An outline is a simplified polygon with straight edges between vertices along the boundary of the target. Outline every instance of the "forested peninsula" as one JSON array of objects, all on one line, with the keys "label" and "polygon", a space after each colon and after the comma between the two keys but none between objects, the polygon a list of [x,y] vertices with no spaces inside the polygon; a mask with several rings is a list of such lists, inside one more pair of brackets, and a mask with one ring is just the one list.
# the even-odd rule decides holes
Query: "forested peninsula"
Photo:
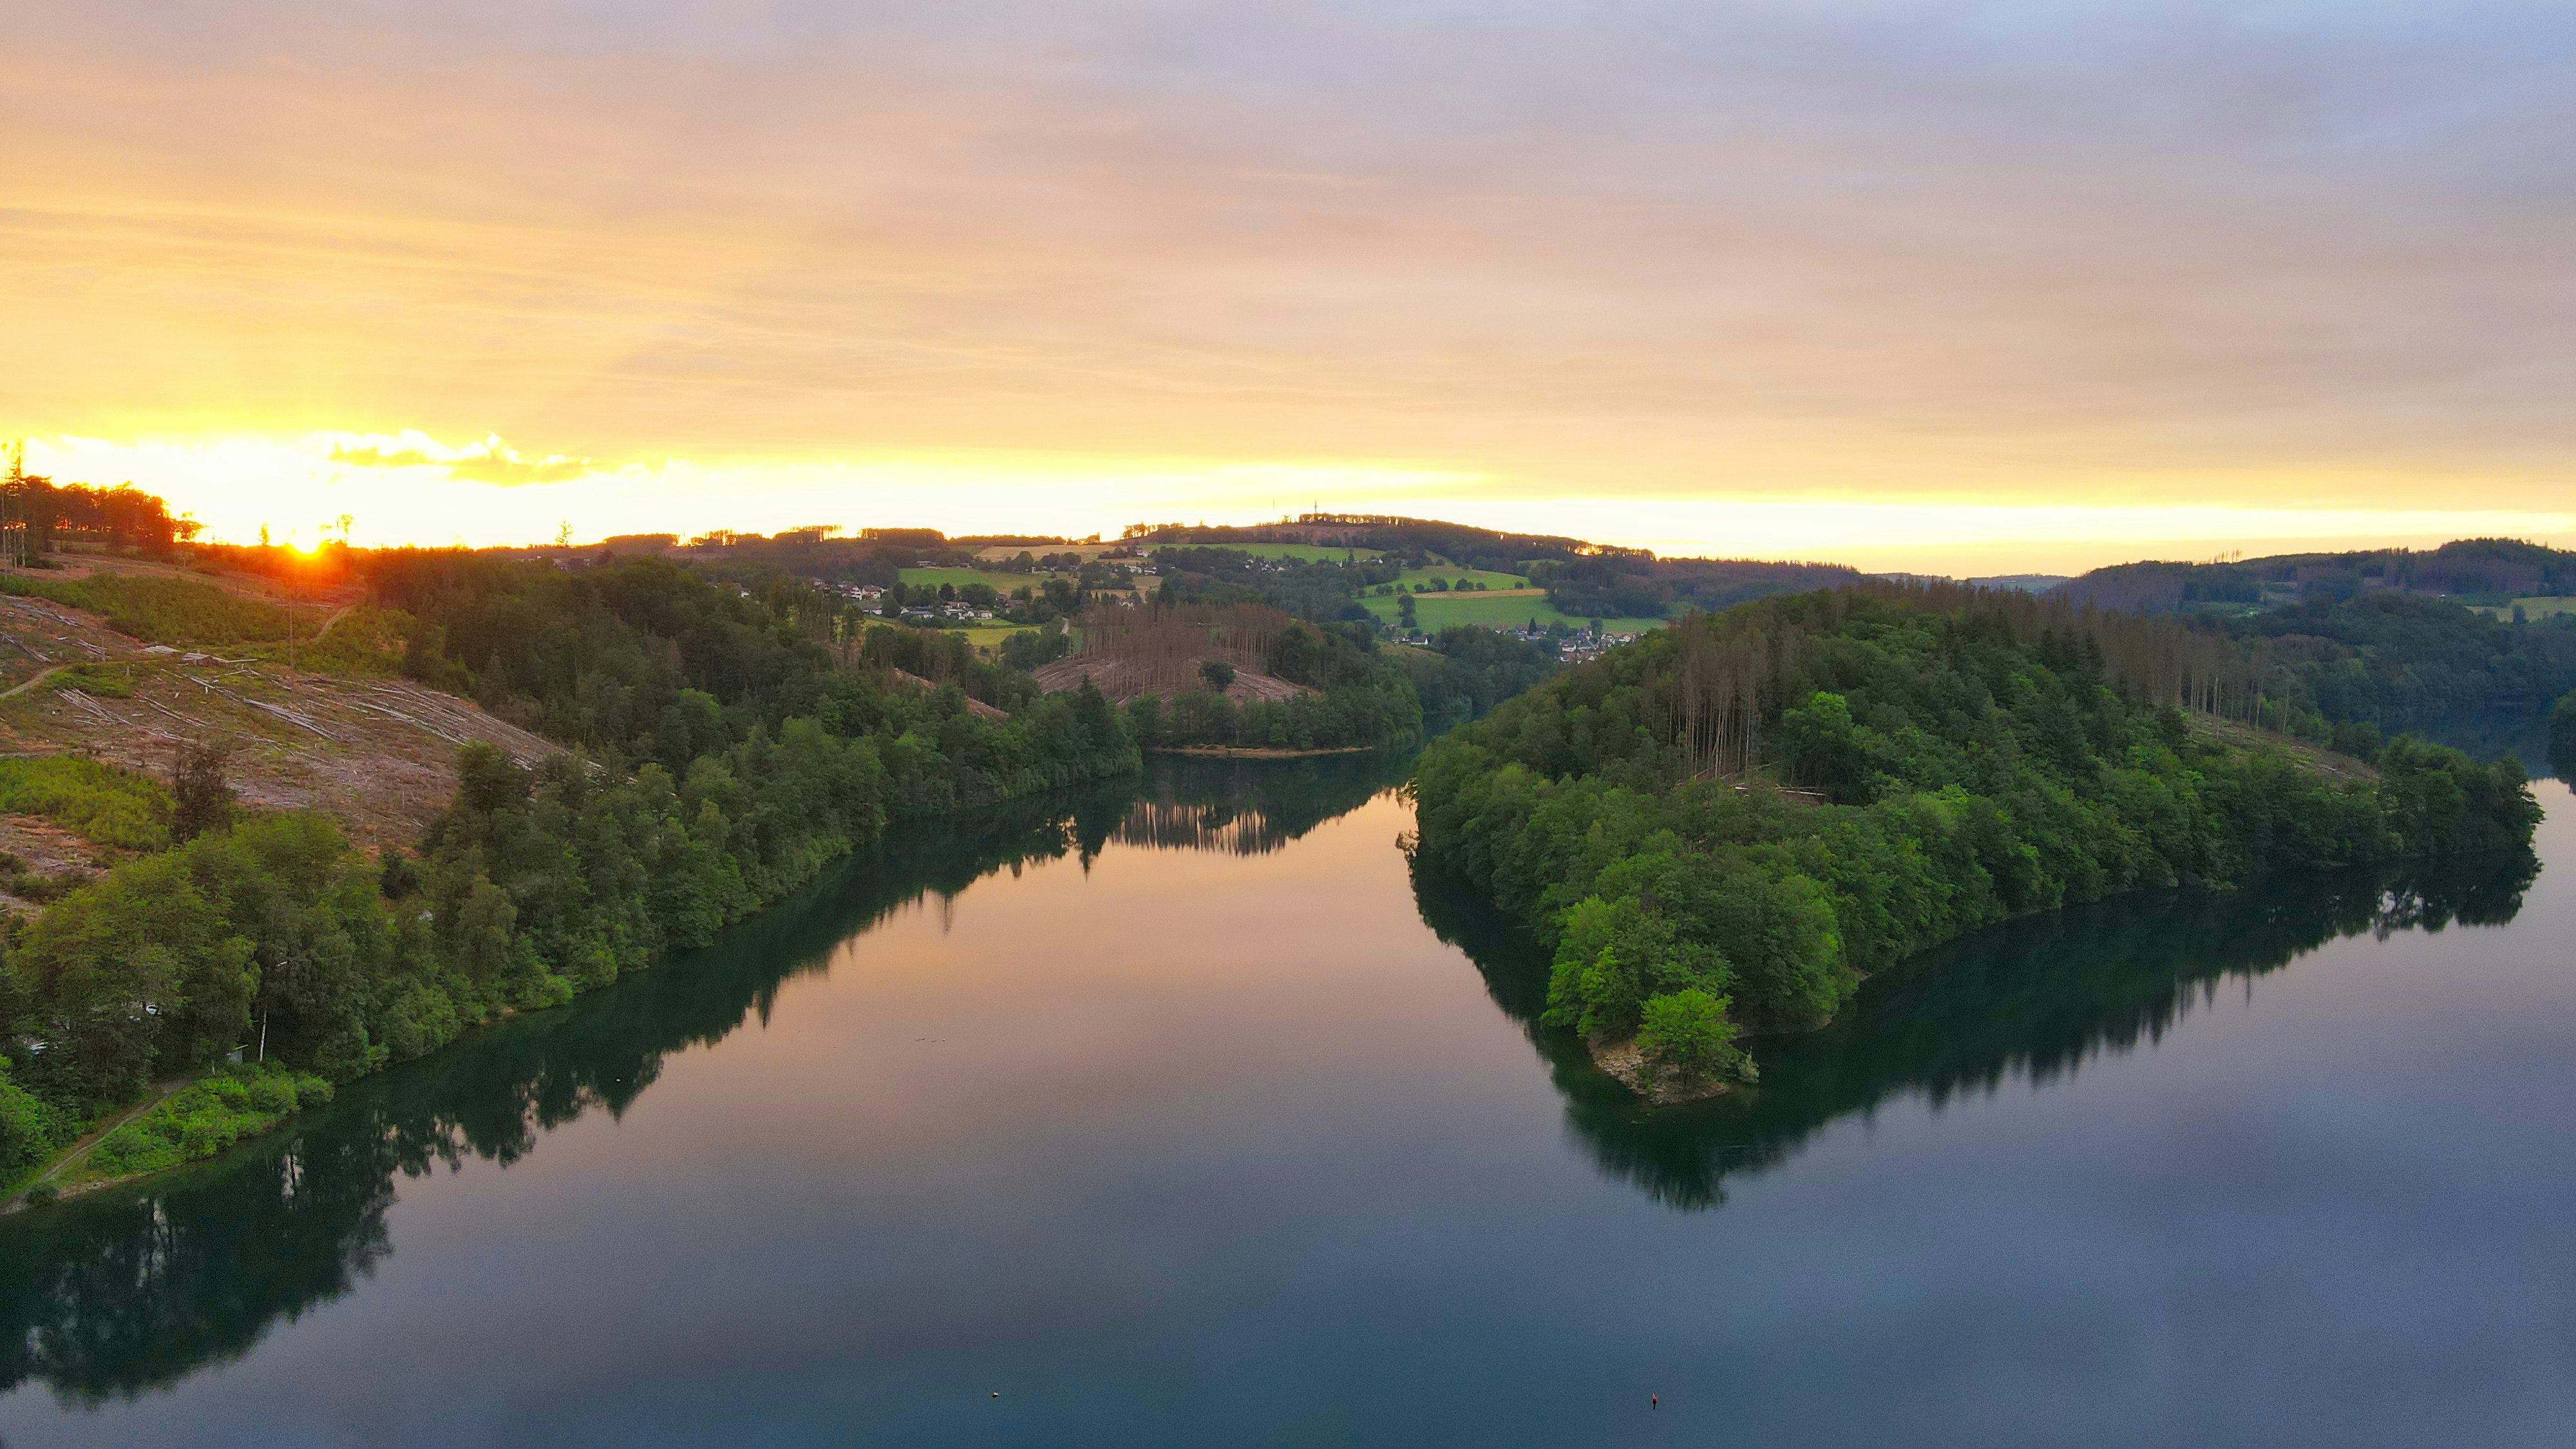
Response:
[{"label": "forested peninsula", "polygon": [[1954,586],[1870,582],[1697,616],[1557,677],[1431,745],[1416,772],[1419,860],[1485,895],[1553,945],[1545,1023],[1582,1033],[1604,1065],[1663,1097],[1698,1095],[1754,1074],[1739,1035],[1807,1030],[1832,1018],[1868,972],[1988,923],[2131,889],[2178,884],[2241,886],[2269,871],[2527,850],[2539,813],[2520,766],[2397,737],[2363,760],[2331,755],[2248,723],[2264,714],[2257,669],[2230,639],[2175,623]]}]

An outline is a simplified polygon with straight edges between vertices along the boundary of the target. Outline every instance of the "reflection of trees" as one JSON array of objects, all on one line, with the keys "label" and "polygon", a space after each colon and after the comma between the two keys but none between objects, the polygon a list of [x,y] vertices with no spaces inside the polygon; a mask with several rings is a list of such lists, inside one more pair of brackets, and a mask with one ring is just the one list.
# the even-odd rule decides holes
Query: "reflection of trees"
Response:
[{"label": "reflection of trees", "polygon": [[1262,823],[1257,833],[1224,828],[1152,844],[1268,850],[1361,803],[1401,775],[1401,760],[1355,758],[1325,762],[1161,762],[1151,777],[907,825],[869,856],[729,933],[716,948],[663,965],[568,1005],[479,1032],[428,1058],[346,1087],[337,1104],[293,1130],[195,1168],[0,1222],[0,1389],[39,1379],[69,1403],[92,1403],[148,1391],[248,1352],[271,1324],[346,1293],[392,1251],[384,1222],[397,1175],[417,1177],[473,1156],[508,1164],[532,1152],[542,1133],[595,1109],[619,1115],[652,1084],[670,1053],[720,1040],[755,1015],[765,1022],[789,977],[825,968],[838,944],[925,895],[947,900],[994,871],[1070,856],[1088,864],[1112,839],[1127,841],[1140,804],[1157,812],[1220,811]]},{"label": "reflection of trees", "polygon": [[1116,835],[1120,843],[1141,847],[1206,850],[1249,856],[1277,850],[1329,819],[1354,809],[1400,777],[1404,757],[1383,753],[1250,762],[1167,756],[1155,757],[1145,786],[1129,807]]},{"label": "reflection of trees", "polygon": [[2514,860],[2438,868],[2399,878],[2353,875],[2268,882],[2257,891],[2128,897],[2015,923],[1926,955],[1868,984],[1839,1020],[1824,1031],[1756,1043],[1760,1087],[1689,1107],[1650,1109],[1592,1065],[1579,1042],[1534,1021],[1544,1002],[1548,962],[1539,946],[1466,888],[1417,866],[1416,893],[1427,922],[1477,963],[1497,1004],[1526,1028],[1566,1099],[1570,1123],[1600,1166],[1676,1209],[1699,1209],[1722,1203],[1725,1178],[1786,1161],[1815,1131],[1901,1094],[1916,1093],[1938,1106],[1962,1094],[1993,1092],[2015,1077],[2041,1083],[2072,1075],[2092,1059],[2154,1041],[2232,978],[2250,982],[2339,936],[2510,922],[2538,868],[2529,854]]}]

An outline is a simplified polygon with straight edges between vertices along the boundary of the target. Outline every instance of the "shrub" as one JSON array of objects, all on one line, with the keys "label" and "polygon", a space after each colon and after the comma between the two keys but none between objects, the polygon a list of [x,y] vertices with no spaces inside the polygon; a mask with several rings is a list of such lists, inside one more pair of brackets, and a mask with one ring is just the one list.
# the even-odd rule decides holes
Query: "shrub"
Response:
[{"label": "shrub", "polygon": [[75,689],[94,695],[121,699],[132,697],[135,681],[135,670],[129,665],[80,663],[63,667],[51,676],[45,687],[53,689]]},{"label": "shrub", "polygon": [[1644,1005],[1637,1041],[1642,1054],[1660,1072],[1672,1072],[1687,1081],[1702,1082],[1749,1064],[1734,1043],[1738,1026],[1727,1017],[1728,1000],[1695,987],[1650,998]]},{"label": "shrub", "polygon": [[132,850],[157,850],[167,845],[170,801],[166,790],[145,776],[75,755],[0,760],[0,812],[43,816],[101,844]]},{"label": "shrub", "polygon": [[269,1064],[230,1067],[170,1095],[135,1121],[106,1136],[75,1171],[84,1178],[106,1178],[145,1173],[218,1154],[242,1140],[262,1134],[293,1112],[330,1101],[333,1089],[319,1077]]},{"label": "shrub", "polygon": [[111,627],[129,636],[171,645],[229,645],[285,638],[288,614],[280,604],[249,598],[214,585],[187,580],[96,572],[84,579],[64,581],[31,579],[16,574],[0,578],[0,591],[45,598],[105,615]]}]

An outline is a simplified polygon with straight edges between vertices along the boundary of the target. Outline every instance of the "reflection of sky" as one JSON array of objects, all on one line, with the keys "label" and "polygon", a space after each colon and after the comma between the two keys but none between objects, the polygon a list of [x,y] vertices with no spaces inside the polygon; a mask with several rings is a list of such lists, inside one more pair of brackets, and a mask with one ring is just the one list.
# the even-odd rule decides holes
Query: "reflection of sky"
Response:
[{"label": "reflection of sky", "polygon": [[[2564,1418],[2571,1265],[2561,1240],[2576,1152],[2562,1130],[2576,1055],[2576,988],[2559,959],[2576,901],[2544,880],[2513,927],[2345,940],[2189,1013],[2159,1040],[2035,1089],[2017,1081],[1934,1108],[1909,1095],[1820,1131],[1780,1169],[1731,1179],[1724,1209],[1674,1214],[1591,1168],[1528,1041],[1490,1005],[1476,972],[1422,927],[1394,845],[1405,811],[1384,796],[1277,851],[1251,857],[1111,845],[1089,868],[1060,859],[888,917],[715,1047],[679,1053],[623,1115],[585,1114],[505,1171],[486,1161],[400,1184],[389,1259],[354,1293],[277,1327],[245,1362],[100,1415],[57,1419],[38,1389],[0,1403],[8,1442],[703,1442],[707,1441],[1629,1443],[1654,1428],[1692,1442],[2384,1443],[2547,1441]],[[2563,863],[2576,844],[2561,788],[2543,852]]]},{"label": "reflection of sky", "polygon": [[[47,358],[0,397],[0,430],[172,446],[78,453],[87,469],[129,468],[229,531],[310,529],[345,510],[385,538],[660,527],[890,521],[1117,528],[1129,506],[1245,518],[1314,501],[1466,516],[1582,497],[2224,505],[2540,512],[2516,531],[2565,531],[2570,337],[2567,15],[2561,8],[1540,4],[1473,6],[465,4],[356,7],[283,4],[37,6],[11,27],[12,207],[0,230],[0,336]],[[530,467],[385,470],[327,462],[333,439],[412,429],[456,453],[497,432]],[[1825,511],[1777,538],[1726,512],[1663,518],[1641,503],[1626,526],[1643,542],[1825,547],[1839,536]],[[2280,538],[2275,524],[2187,518],[2161,531],[2115,515],[2089,524],[2092,539]],[[2474,525],[2430,515],[2297,534],[2435,532]],[[1986,517],[1980,538],[2064,538],[2044,518]],[[219,437],[273,450],[237,467],[183,448]],[[546,459],[593,464],[605,481],[584,489]]]}]

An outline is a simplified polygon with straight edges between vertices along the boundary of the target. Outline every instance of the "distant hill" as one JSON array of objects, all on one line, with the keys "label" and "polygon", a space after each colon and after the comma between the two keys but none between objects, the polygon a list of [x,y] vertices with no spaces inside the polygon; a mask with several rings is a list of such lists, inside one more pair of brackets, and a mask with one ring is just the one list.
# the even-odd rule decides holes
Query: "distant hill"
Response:
[{"label": "distant hill", "polygon": [[1659,558],[1653,551],[1598,544],[1571,537],[1507,533],[1447,522],[1393,516],[1310,514],[1278,523],[1240,527],[1138,525],[1128,530],[1129,543],[1146,547],[1195,545],[1219,548],[1264,543],[1299,543],[1372,551],[1416,568],[1438,561],[1458,568],[1522,576],[1544,590],[1552,608],[1575,618],[1656,619],[1698,609],[1714,611],[1755,598],[1834,587],[1859,581],[1858,570],[1833,563],[1711,558]]},{"label": "distant hill", "polygon": [[2058,594],[2071,602],[2138,613],[2245,613],[2302,602],[2345,599],[2383,590],[2450,598],[2467,603],[2504,604],[2517,597],[2576,595],[2576,553],[2505,538],[2455,541],[2430,550],[2395,549],[2284,555],[2247,560],[2129,563],[2098,569],[2058,586]]}]

